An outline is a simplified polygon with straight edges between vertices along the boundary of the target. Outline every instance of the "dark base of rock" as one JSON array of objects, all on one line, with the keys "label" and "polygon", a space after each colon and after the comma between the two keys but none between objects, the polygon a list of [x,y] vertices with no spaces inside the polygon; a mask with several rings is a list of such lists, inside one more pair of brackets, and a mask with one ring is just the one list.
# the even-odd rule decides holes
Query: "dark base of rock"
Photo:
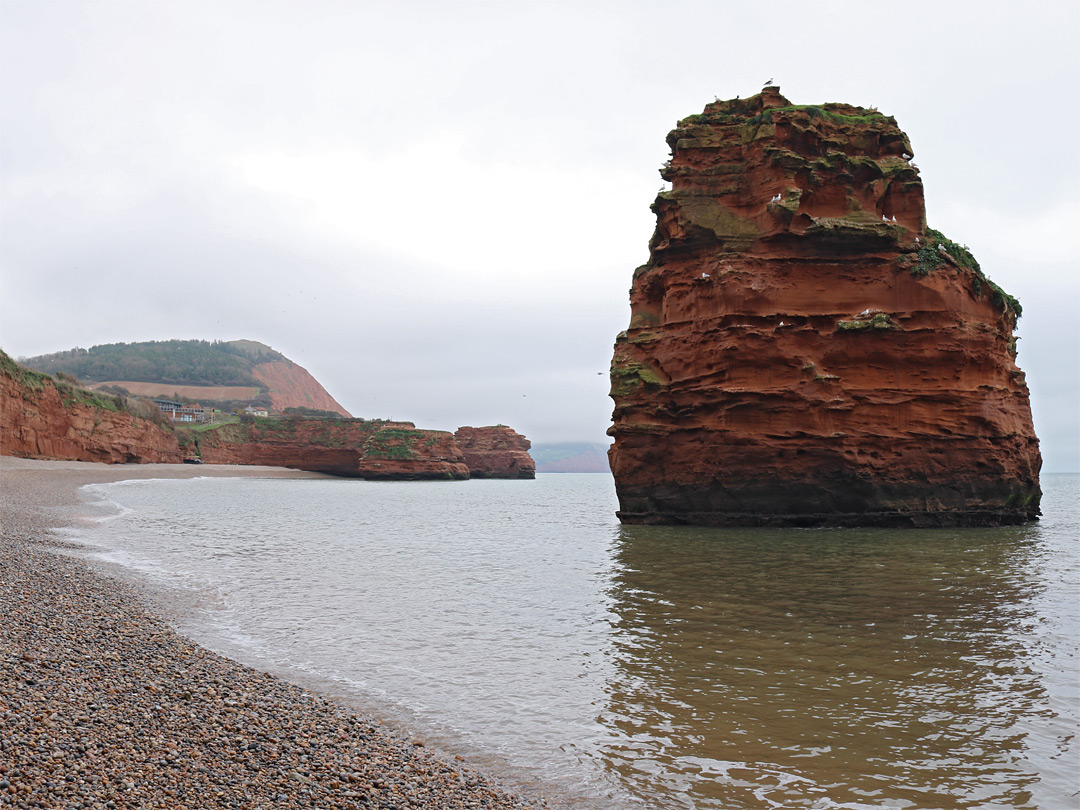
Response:
[{"label": "dark base of rock", "polygon": [[988,527],[1020,524],[1039,519],[1041,492],[1037,484],[999,484],[977,487],[960,483],[933,488],[898,485],[877,488],[860,482],[841,489],[829,489],[813,483],[795,482],[785,486],[767,485],[734,489],[717,486],[711,488],[663,486],[638,495],[619,488],[620,511],[616,514],[623,524],[765,527],[890,527],[899,528]]},{"label": "dark base of rock", "polygon": [[518,480],[530,480],[535,479],[535,470],[520,470],[509,473],[492,473],[481,471],[471,470],[470,477],[474,479],[495,479]]},{"label": "dark base of rock", "polygon": [[1038,514],[997,511],[937,512],[889,512],[833,514],[787,514],[783,515],[752,513],[635,513],[620,511],[616,514],[623,524],[638,525],[685,525],[719,527],[829,528],[853,528],[857,527],[906,528],[989,527],[1023,524],[1038,519]]},{"label": "dark base of rock", "polygon": [[358,477],[370,481],[461,481],[470,479],[469,473],[449,472],[400,472],[376,473],[364,472],[357,476],[349,477]]}]

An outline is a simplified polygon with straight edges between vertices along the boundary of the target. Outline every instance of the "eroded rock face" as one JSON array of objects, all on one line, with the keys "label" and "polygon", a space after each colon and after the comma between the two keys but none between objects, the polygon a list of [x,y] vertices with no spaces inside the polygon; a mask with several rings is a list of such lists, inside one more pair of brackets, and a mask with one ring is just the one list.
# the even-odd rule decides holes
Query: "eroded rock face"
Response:
[{"label": "eroded rock face", "polygon": [[201,434],[198,440],[202,459],[209,463],[220,463],[281,466],[342,476],[379,480],[459,480],[469,478],[468,469],[451,433],[443,431],[417,430],[412,423],[354,419],[327,420],[274,418],[256,418],[251,423],[231,424]]},{"label": "eroded rock face", "polygon": [[351,416],[323,387],[307,370],[295,363],[285,360],[279,360],[255,365],[252,369],[252,374],[269,389],[271,400],[271,409],[276,413],[292,407],[303,407],[334,412],[346,417]]},{"label": "eroded rock face", "polygon": [[651,206],[658,219],[647,263],[633,274],[630,328],[617,338],[611,372],[614,409],[610,458],[624,522],[730,525],[988,525],[1022,522],[1038,516],[1040,458],[1023,374],[1016,365],[1013,332],[1020,305],[987,280],[968,251],[926,227],[921,182],[908,138],[890,117],[849,105],[793,106],[772,87],[749,99],[709,103],[702,114],[684,119],[668,137],[673,156],[661,173],[672,185]]},{"label": "eroded rock face", "polygon": [[187,456],[199,456],[205,463],[277,466],[373,480],[468,480],[469,468],[452,432],[417,429],[411,422],[353,419],[255,418],[202,431],[173,430],[131,413],[122,400],[70,386],[58,386],[47,375],[21,368],[0,351],[0,454],[19,457],[121,463],[179,463]]},{"label": "eroded rock face", "polygon": [[[20,457],[114,463],[179,463],[183,458],[175,434],[153,422],[136,416],[119,407],[119,401],[111,397],[99,397],[100,401],[115,407],[101,407],[77,401],[72,391],[58,389],[52,380],[44,375],[20,369],[4,354],[0,359],[0,454]],[[98,398],[86,396],[91,402]]]},{"label": "eroded rock face", "polygon": [[474,427],[462,426],[454,434],[463,454],[471,476],[479,478],[535,479],[535,462],[528,452],[532,444],[525,436],[508,427],[500,426]]},{"label": "eroded rock face", "polygon": [[383,429],[373,434],[365,444],[359,467],[362,477],[373,480],[414,480],[425,479],[464,480],[470,477],[469,469],[453,434],[447,431],[427,430],[395,427]]}]

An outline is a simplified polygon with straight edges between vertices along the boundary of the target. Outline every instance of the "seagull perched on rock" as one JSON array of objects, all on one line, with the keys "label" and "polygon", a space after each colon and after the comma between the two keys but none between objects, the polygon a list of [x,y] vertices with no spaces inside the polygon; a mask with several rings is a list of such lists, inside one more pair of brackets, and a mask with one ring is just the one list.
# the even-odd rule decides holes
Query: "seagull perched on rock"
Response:
[{"label": "seagull perched on rock", "polygon": [[780,201],[782,198],[782,194],[778,193],[772,198],[771,198],[770,202],[773,203]]},{"label": "seagull perched on rock", "polygon": [[707,273],[702,272],[701,277],[703,279],[709,279],[710,277],[711,276]]},{"label": "seagull perched on rock", "polygon": [[765,82],[765,86],[769,86],[772,85],[774,79],[770,78]]}]

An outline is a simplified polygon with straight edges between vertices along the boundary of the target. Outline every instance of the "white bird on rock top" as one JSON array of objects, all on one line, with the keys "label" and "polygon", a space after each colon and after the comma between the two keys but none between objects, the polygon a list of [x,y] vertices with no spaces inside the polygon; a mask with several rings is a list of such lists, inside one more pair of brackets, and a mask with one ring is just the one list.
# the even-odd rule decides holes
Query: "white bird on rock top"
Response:
[{"label": "white bird on rock top", "polygon": [[780,201],[782,198],[782,194],[778,193],[773,197],[771,198],[770,202],[773,203]]},{"label": "white bird on rock top", "polygon": [[711,277],[710,274],[706,273],[703,272],[701,275],[701,279],[708,279]]}]

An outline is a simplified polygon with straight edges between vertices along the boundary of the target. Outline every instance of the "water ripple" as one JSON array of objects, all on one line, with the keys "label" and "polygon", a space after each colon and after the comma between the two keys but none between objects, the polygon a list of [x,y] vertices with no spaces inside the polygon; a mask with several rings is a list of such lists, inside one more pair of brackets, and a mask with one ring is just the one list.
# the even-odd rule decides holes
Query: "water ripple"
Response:
[{"label": "water ripple", "polygon": [[987,530],[739,530],[617,526],[608,476],[548,475],[531,482],[481,481],[447,484],[216,478],[88,487],[110,518],[88,528],[84,537],[105,557],[136,569],[160,587],[198,597],[184,627],[204,643],[259,666],[313,679],[331,695],[389,715],[442,746],[585,808],[903,808],[1070,807],[1076,779],[1078,514],[1077,477],[1047,477],[1044,521],[1032,526]]}]

